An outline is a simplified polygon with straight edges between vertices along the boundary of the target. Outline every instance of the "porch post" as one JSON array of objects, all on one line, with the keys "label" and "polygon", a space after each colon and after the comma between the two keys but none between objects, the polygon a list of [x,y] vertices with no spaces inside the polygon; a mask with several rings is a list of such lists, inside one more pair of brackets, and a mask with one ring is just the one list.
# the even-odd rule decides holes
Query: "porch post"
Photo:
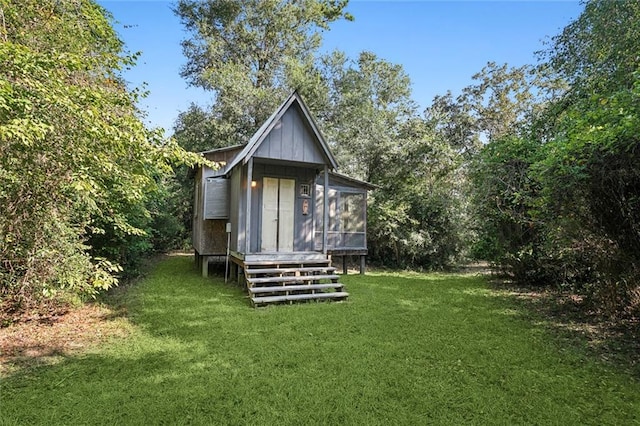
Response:
[{"label": "porch post", "polygon": [[250,158],[248,162],[247,168],[246,197],[246,203],[245,232],[245,253],[250,253],[250,241],[251,212],[252,196],[252,189],[251,184],[253,177],[253,158]]},{"label": "porch post", "polygon": [[202,262],[202,277],[207,278],[208,276],[209,256],[201,256]]},{"label": "porch post", "polygon": [[[364,246],[368,254],[367,243],[367,223],[368,201],[368,191],[365,191],[364,194],[364,231]],[[360,255],[360,274],[363,275],[365,274],[366,264],[366,255]]]},{"label": "porch post", "polygon": [[327,254],[328,231],[329,219],[329,213],[328,209],[329,203],[328,199],[329,197],[329,186],[328,167],[325,163],[324,168],[324,188],[323,193],[324,197],[323,202],[323,254]]},{"label": "porch post", "polygon": [[236,263],[235,262],[231,262],[229,266],[230,266],[230,274],[229,279],[232,280],[236,279],[237,277],[238,272],[237,269],[238,267]]}]

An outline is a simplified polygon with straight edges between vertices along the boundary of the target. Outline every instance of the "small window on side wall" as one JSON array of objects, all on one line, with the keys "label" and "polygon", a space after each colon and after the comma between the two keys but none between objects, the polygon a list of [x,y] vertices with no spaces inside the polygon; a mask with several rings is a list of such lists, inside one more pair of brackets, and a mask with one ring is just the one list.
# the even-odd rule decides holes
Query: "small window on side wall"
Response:
[{"label": "small window on side wall", "polygon": [[311,186],[308,184],[300,184],[300,192],[299,192],[301,197],[310,197],[311,195]]}]

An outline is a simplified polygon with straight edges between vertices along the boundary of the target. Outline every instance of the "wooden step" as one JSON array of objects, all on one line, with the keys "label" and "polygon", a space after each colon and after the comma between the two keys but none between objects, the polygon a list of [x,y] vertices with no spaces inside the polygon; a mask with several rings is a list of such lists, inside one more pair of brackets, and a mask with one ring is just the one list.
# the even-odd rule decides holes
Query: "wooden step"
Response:
[{"label": "wooden step", "polygon": [[327,293],[306,294],[283,295],[274,296],[256,297],[252,297],[251,299],[254,305],[290,301],[306,300],[321,299],[342,299],[348,297],[349,294],[346,292],[329,292]]},{"label": "wooden step", "polygon": [[327,259],[309,259],[305,260],[292,260],[288,261],[284,260],[275,260],[253,261],[247,261],[243,262],[245,266],[256,266],[287,265],[329,265],[330,261]]},{"label": "wooden step", "polygon": [[324,284],[295,285],[280,286],[258,287],[250,287],[249,292],[253,294],[260,293],[271,293],[291,291],[310,291],[314,290],[337,289],[341,289],[345,286],[340,283],[328,283]]},{"label": "wooden step", "polygon": [[312,272],[324,272],[328,273],[333,272],[337,269],[336,268],[327,266],[328,267],[308,267],[274,268],[252,269],[246,269],[245,272],[247,275],[264,274],[283,274],[288,273],[303,272],[307,273]]},{"label": "wooden step", "polygon": [[251,284],[275,283],[282,282],[293,282],[316,281],[325,279],[330,280],[338,279],[341,277],[337,275],[302,275],[300,276],[280,276],[270,277],[250,278],[246,278],[247,282]]}]

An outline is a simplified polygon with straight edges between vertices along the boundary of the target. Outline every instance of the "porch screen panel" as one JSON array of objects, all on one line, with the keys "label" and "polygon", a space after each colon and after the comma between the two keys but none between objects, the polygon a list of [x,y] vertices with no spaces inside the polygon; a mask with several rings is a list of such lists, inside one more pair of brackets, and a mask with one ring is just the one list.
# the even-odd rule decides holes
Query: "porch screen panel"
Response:
[{"label": "porch screen panel", "polygon": [[[328,248],[335,248],[339,242],[339,229],[340,225],[339,220],[339,192],[335,189],[329,188],[328,194],[329,194],[328,206],[329,210],[329,217],[327,241]],[[324,202],[324,188],[320,185],[316,185],[316,204],[315,227],[315,250],[322,250],[323,240]]]},{"label": "porch screen panel", "polygon": [[348,193],[342,192],[340,198],[340,228],[344,233],[365,232],[365,226],[364,222],[365,218],[364,209],[364,194],[358,193]]},{"label": "porch screen panel", "polygon": [[[343,191],[337,188],[330,188],[328,204],[329,208],[329,219],[327,241],[327,249],[331,250],[338,249],[361,249],[366,248],[366,215],[365,211],[366,205],[365,194],[361,192]],[[323,213],[323,187],[316,184],[316,203],[315,236],[315,250],[322,250]]]},{"label": "porch screen panel", "polygon": [[365,218],[365,197],[363,193],[341,192],[339,199],[340,222],[339,227],[338,246],[345,248],[363,248],[366,246],[365,235]]}]

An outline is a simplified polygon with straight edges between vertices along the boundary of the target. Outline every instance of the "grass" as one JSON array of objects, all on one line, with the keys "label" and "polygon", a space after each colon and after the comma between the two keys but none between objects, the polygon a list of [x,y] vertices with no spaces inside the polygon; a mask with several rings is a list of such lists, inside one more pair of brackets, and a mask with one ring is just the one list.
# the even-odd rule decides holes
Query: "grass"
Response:
[{"label": "grass", "polygon": [[352,297],[346,303],[316,303],[251,309],[243,291],[216,278],[201,279],[188,257],[175,256],[159,263],[152,274],[124,295],[128,321],[132,323],[130,334],[47,366],[34,366],[4,376],[0,391],[0,424],[386,424],[640,424],[640,382],[632,375],[594,358],[583,348],[568,343],[531,319],[528,310],[493,291],[482,276],[399,273],[375,273],[342,277]]}]

